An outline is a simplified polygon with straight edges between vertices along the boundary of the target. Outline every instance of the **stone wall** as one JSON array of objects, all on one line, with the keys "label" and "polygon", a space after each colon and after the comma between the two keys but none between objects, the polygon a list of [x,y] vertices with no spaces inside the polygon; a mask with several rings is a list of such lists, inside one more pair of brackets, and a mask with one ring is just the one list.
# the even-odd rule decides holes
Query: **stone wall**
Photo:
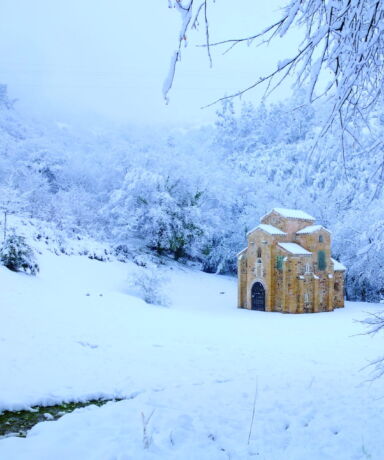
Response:
[{"label": "stone wall", "polygon": [[288,233],[288,240],[293,241],[295,234],[298,231],[309,225],[313,225],[313,220],[295,219],[289,219],[285,218],[279,214],[274,211],[263,217],[260,223],[272,225],[285,232]]},{"label": "stone wall", "polygon": [[[303,247],[309,251],[313,253],[313,266],[314,272],[319,272],[318,263],[318,251],[324,251],[326,256],[326,272],[332,272],[331,253],[331,236],[329,232],[322,230],[308,234],[303,234],[295,235],[295,242]],[[319,241],[319,237],[322,237],[323,241]]]},{"label": "stone wall", "polygon": [[333,301],[335,308],[343,308],[344,306],[344,272],[340,271],[335,271],[334,274],[334,290],[333,295],[334,301]]},{"label": "stone wall", "polygon": [[265,288],[266,310],[271,311],[271,297],[270,286],[272,285],[271,274],[271,259],[272,247],[274,243],[274,236],[267,234],[261,230],[257,230],[248,236],[247,267],[247,295],[246,308],[251,309],[252,307],[251,295],[252,285],[257,281],[261,282]]},{"label": "stone wall", "polygon": [[247,251],[243,251],[238,258],[238,308],[245,308],[246,304],[247,281]]}]

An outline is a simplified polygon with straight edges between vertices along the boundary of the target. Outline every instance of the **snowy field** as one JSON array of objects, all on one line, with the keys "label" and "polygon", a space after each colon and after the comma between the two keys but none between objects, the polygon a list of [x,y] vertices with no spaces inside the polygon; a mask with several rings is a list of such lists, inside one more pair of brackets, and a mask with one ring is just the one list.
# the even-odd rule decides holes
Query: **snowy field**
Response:
[{"label": "snowy field", "polygon": [[[57,256],[46,252],[39,257],[41,272],[36,278],[11,272],[0,266],[0,363],[0,410],[25,408],[39,404],[47,405],[63,401],[82,401],[102,397],[126,397],[125,401],[108,403],[102,407],[90,406],[66,415],[57,421],[49,421],[36,425],[25,438],[8,437],[0,440],[0,459],[59,460],[197,459],[202,460],[259,458],[269,460],[325,460],[382,459],[384,450],[384,379],[371,381],[371,370],[363,367],[381,355],[384,347],[383,337],[360,335],[365,329],[357,320],[365,318],[368,311],[378,311],[384,305],[348,303],[344,310],[312,315],[289,315],[236,310],[236,279],[228,277],[211,275],[174,265],[163,268],[170,278],[169,286],[172,303],[169,307],[151,306],[134,296],[127,286],[128,273],[138,269],[135,265],[116,262],[100,262],[77,256]],[[146,419],[153,413],[143,436],[142,412]],[[251,435],[250,429],[253,410],[254,417]]]}]

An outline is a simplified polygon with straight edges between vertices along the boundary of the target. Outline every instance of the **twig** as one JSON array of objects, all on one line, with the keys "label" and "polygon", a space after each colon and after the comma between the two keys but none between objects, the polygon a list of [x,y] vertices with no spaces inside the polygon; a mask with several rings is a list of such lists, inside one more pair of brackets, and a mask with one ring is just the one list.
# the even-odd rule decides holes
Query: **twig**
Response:
[{"label": "twig", "polygon": [[155,411],[155,408],[151,413],[147,419],[142,411],[141,414],[143,426],[143,443],[144,449],[148,449],[152,441],[152,436],[149,435],[148,432],[147,428],[150,421]]},{"label": "twig", "polygon": [[255,412],[256,401],[258,392],[258,383],[256,379],[256,383],[254,397],[252,414],[250,426],[248,438],[248,445],[250,444],[250,440],[252,432],[254,420]]}]

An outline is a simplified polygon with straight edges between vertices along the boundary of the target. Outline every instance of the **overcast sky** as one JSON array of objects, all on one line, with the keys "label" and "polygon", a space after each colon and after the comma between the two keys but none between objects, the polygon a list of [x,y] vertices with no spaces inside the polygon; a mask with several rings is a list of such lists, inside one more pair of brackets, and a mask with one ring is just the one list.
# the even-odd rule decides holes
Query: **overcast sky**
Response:
[{"label": "overcast sky", "polygon": [[[161,88],[167,73],[171,55],[176,46],[180,22],[179,14],[173,9],[168,9],[168,0],[32,0],[2,0],[0,20],[0,81],[8,84],[11,95],[19,99],[19,107],[36,115],[48,115],[59,120],[83,119],[99,117],[121,122],[149,123],[198,124],[212,121],[215,108],[201,111],[200,107],[223,95],[247,86],[295,50],[294,40],[286,40],[269,47],[239,47],[223,57],[221,49],[214,53],[214,67],[210,69],[204,50],[195,46],[204,40],[203,31],[191,33],[189,46],[184,52],[170,96],[170,104],[166,106],[162,98]],[[270,24],[279,14],[279,8],[286,3],[282,0],[216,0],[209,13],[212,40],[243,36],[257,31]],[[248,95],[247,99],[258,101],[261,95],[259,91]],[[282,97],[289,92],[286,86],[275,97]]]}]

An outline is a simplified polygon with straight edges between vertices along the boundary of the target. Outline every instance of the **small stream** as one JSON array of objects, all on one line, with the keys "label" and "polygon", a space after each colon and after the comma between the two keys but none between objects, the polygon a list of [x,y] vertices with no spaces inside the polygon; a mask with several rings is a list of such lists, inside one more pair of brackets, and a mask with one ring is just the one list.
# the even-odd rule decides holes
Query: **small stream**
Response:
[{"label": "small stream", "polygon": [[6,411],[0,412],[0,438],[6,436],[26,437],[28,431],[35,425],[40,422],[57,420],[64,415],[73,411],[76,409],[94,405],[101,407],[108,402],[113,401],[120,401],[124,398],[116,398],[112,399],[97,399],[84,402],[71,402],[48,406],[33,406],[30,410],[10,411]]}]

